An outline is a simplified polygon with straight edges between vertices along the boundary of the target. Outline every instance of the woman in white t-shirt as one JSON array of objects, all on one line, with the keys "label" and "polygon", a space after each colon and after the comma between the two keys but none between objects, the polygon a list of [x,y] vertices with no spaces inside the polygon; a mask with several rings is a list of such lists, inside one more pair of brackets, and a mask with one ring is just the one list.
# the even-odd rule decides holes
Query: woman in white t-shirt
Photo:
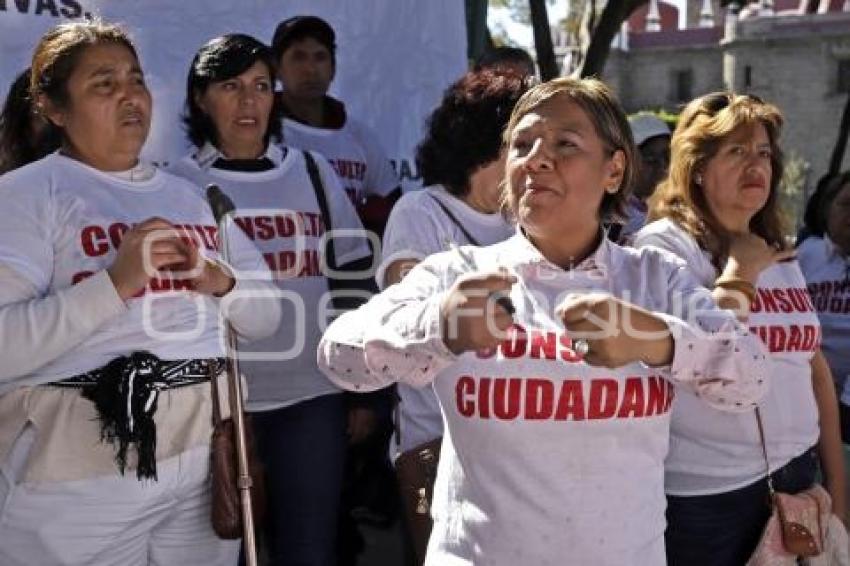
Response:
[{"label": "woman in white t-shirt", "polygon": [[[235,221],[256,245],[273,272],[285,318],[274,335],[246,346],[242,366],[248,385],[248,410],[252,413],[258,451],[266,471],[267,518],[265,539],[272,564],[333,564],[346,449],[348,413],[343,393],[317,369],[315,349],[334,306],[329,300],[329,281],[324,265],[335,267],[372,258],[364,237],[333,237],[335,264],[329,259],[329,248],[323,248],[326,230],[362,230],[356,211],[341,188],[328,162],[320,155],[280,145],[280,110],[273,99],[274,65],[270,49],[250,35],[230,34],[212,39],[199,49],[190,67],[187,83],[185,123],[188,137],[198,149],[175,164],[173,172],[203,186],[213,182],[232,198],[237,208]],[[309,170],[308,155],[321,188],[313,184]],[[318,196],[325,196],[327,210],[323,210]]]},{"label": "woman in white t-shirt", "polygon": [[770,390],[756,410],[730,416],[708,408],[691,392],[681,391],[673,405],[670,452],[665,463],[665,486],[668,497],[666,544],[670,565],[743,565],[754,550],[770,514],[765,461],[760,440],[757,414],[761,419],[771,475],[777,490],[795,493],[813,485],[819,456],[836,514],[843,518],[845,486],[835,396],[828,367],[820,351],[820,327],[799,266],[783,240],[777,190],[782,176],[782,157],[778,142],[783,119],[777,108],[755,97],[718,92],[693,100],[682,113],[672,139],[670,172],[653,199],[650,220],[656,220],[636,234],[635,247],[656,246],[682,257],[695,277],[712,292],[720,307],[732,309],[769,348],[773,365]]},{"label": "woman in white t-shirt", "polygon": [[799,247],[797,251],[799,262],[822,327],[822,350],[831,369],[837,390],[841,393],[840,410],[842,437],[845,445],[850,444],[850,379],[850,322],[850,170],[830,178],[824,187],[814,212],[817,219],[809,237]]},{"label": "woman in white t-shirt", "polygon": [[244,237],[231,240],[233,266],[227,267],[217,258],[215,221],[208,206],[191,184],[140,161],[139,153],[150,129],[151,98],[133,45],[120,28],[97,22],[64,24],[45,33],[34,51],[30,91],[38,109],[62,140],[61,150],[0,178],[0,354],[0,561],[4,566],[140,564],[231,565],[237,559],[238,545],[215,536],[210,521],[209,444],[212,431],[210,381],[222,367],[221,309],[242,338],[258,338],[274,332],[280,317],[278,303],[251,298],[272,290],[261,257]]},{"label": "woman in white t-shirt", "polygon": [[397,381],[423,386],[433,383],[446,424],[432,510],[434,523],[425,563],[431,565],[593,564],[599,566],[663,566],[664,503],[662,465],[667,449],[672,383],[697,390],[706,402],[725,410],[748,410],[764,392],[769,368],[762,345],[727,312],[717,310],[707,291],[694,282],[683,263],[660,251],[625,249],[605,239],[601,226],[606,216],[622,208],[633,180],[634,147],[625,115],[608,87],[596,79],[558,79],[531,88],[516,104],[506,129],[506,207],[520,228],[511,239],[486,247],[465,247],[431,256],[360,309],[343,315],[329,326],[318,349],[320,367],[337,383],[352,390],[367,391]]},{"label": "woman in white t-shirt", "polygon": [[[501,212],[500,200],[505,164],[501,136],[514,105],[527,88],[528,83],[522,75],[503,71],[482,70],[468,73],[446,89],[440,104],[430,115],[426,136],[417,149],[417,166],[426,187],[422,190],[407,194],[396,204],[389,218],[383,240],[382,258],[376,277],[380,288],[385,288],[396,283],[414,266],[431,254],[448,250],[450,245],[488,245],[505,240],[513,234],[514,228]],[[395,440],[390,449],[392,458],[442,436],[442,417],[436,395],[431,387],[417,388],[399,382]],[[425,548],[416,548],[421,563]]]}]

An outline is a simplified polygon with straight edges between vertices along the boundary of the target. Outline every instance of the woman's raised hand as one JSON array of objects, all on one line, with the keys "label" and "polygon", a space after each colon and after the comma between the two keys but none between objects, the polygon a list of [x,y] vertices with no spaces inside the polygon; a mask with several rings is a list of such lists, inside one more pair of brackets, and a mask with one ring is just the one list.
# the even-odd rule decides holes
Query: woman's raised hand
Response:
[{"label": "woman's raised hand", "polygon": [[221,265],[202,256],[197,247],[171,223],[161,218],[154,217],[137,224],[123,235],[114,261],[107,271],[120,297],[125,300],[137,295],[146,287],[151,278],[162,276],[164,271],[177,272],[185,272],[195,291],[206,294],[222,295],[233,287],[233,279]]},{"label": "woman's raised hand", "polygon": [[162,218],[152,217],[134,226],[123,235],[114,262],[107,270],[120,297],[125,300],[136,295],[143,290],[151,279],[158,275],[159,271],[172,266],[184,265],[189,258],[187,246],[175,226]]},{"label": "woman's raised hand", "polygon": [[666,365],[671,362],[673,354],[673,340],[666,322],[648,311],[606,293],[593,292],[584,294],[569,294],[556,308],[556,316],[561,319],[572,341],[584,340],[588,347],[583,357],[588,364],[613,368],[640,361],[652,366]]},{"label": "woman's raised hand", "polygon": [[764,239],[753,233],[734,233],[730,242],[729,257],[721,277],[732,278],[741,278],[755,284],[760,273],[772,264],[794,257],[795,249],[779,249],[768,244]]},{"label": "woman's raised hand", "polygon": [[505,269],[491,272],[477,272],[464,275],[456,280],[446,295],[440,307],[443,340],[449,350],[456,354],[483,349],[493,348],[506,338],[506,331],[513,322],[512,314],[505,308],[504,303],[499,305],[498,298],[507,295],[512,285],[518,280]]}]

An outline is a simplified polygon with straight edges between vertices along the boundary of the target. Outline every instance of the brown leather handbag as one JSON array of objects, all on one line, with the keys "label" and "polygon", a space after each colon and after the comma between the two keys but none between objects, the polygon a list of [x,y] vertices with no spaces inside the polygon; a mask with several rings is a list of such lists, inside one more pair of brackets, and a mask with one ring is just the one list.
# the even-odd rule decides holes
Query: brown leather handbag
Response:
[{"label": "brown leather handbag", "polygon": [[774,564],[782,564],[783,560],[816,557],[824,552],[826,537],[826,525],[831,514],[831,502],[829,494],[817,484],[797,494],[791,494],[775,491],[773,484],[760,411],[756,407],[755,412],[760,442],[767,472],[766,480],[772,508],[770,517],[755,551],[748,562],[747,566],[766,566]]},{"label": "brown leather handbag", "polygon": [[[238,467],[234,424],[232,418],[222,419],[219,402],[217,379],[214,375],[211,380],[213,407],[213,431],[211,441],[211,476],[212,504],[211,515],[213,529],[219,538],[232,540],[243,537],[240,492],[237,485]],[[246,442],[248,453],[248,465],[252,483],[251,487],[252,511],[255,529],[262,525],[266,508],[266,498],[264,470],[256,452],[252,424],[249,414],[244,416]]]},{"label": "brown leather handbag", "polygon": [[418,564],[423,564],[432,527],[432,521],[430,512],[442,441],[442,436],[432,440],[421,444],[401,454],[395,461],[396,474],[403,503],[407,522]]}]

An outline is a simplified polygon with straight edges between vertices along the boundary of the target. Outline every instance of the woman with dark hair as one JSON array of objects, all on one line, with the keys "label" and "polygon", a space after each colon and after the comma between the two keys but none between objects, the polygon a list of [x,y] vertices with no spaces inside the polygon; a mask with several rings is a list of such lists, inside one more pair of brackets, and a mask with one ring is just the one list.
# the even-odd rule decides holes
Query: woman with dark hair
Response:
[{"label": "woman with dark hair", "polygon": [[359,237],[330,238],[331,244],[325,247],[325,233],[334,230],[362,231],[359,220],[328,162],[317,154],[279,145],[281,116],[273,95],[274,71],[270,49],[250,35],[230,34],[212,39],[199,49],[190,66],[187,80],[185,121],[188,136],[198,149],[175,165],[173,172],[203,186],[213,182],[232,198],[237,208],[236,222],[262,252],[277,284],[285,319],[274,335],[246,347],[242,367],[248,383],[248,409],[252,414],[258,450],[267,474],[267,542],[271,564],[334,564],[336,529],[347,442],[347,407],[341,391],[320,373],[314,352],[328,317],[333,314],[328,267],[335,268],[371,257],[366,241]]},{"label": "woman with dark hair", "polygon": [[11,85],[0,115],[0,175],[43,157],[59,148],[60,138],[56,129],[49,126],[38,113],[29,96],[30,70],[28,69],[19,75]]},{"label": "woman with dark hair", "polygon": [[[700,283],[711,289],[720,307],[731,309],[768,345],[774,363],[770,393],[759,403],[757,410],[734,415],[721,414],[706,407],[692,392],[683,390],[674,401],[671,429],[671,445],[665,468],[668,499],[666,544],[670,565],[741,565],[752,555],[769,518],[768,473],[778,491],[796,493],[812,486],[820,460],[835,512],[844,520],[845,488],[835,393],[828,367],[820,351],[820,327],[799,266],[784,240],[778,197],[784,162],[778,143],[783,120],[778,108],[753,96],[716,92],[691,101],[682,112],[672,139],[669,174],[652,199],[649,225],[636,234],[635,247],[656,246],[678,255]],[[763,427],[765,452],[759,431]]]},{"label": "woman with dark hair", "polygon": [[232,267],[218,259],[215,222],[209,207],[192,185],[139,160],[149,130],[152,102],[134,46],[121,28],[96,21],[58,25],[42,37],[33,54],[30,93],[42,116],[62,135],[61,150],[0,177],[0,352],[0,561],[4,566],[55,565],[140,565],[231,566],[237,558],[238,544],[217,538],[210,521],[210,442],[212,431],[210,382],[221,374],[223,350],[220,339],[223,313],[242,338],[257,338],[273,333],[281,316],[278,303],[257,298],[273,289],[261,257],[243,236],[231,240]]},{"label": "woman with dark hair", "polygon": [[434,523],[425,563],[430,566],[450,564],[528,565],[573,563],[603,566],[660,566],[665,564],[662,466],[668,443],[669,411],[674,385],[696,389],[711,406],[731,411],[748,409],[763,394],[768,371],[762,346],[730,314],[716,308],[706,290],[694,283],[685,266],[659,251],[622,248],[606,239],[601,224],[610,212],[621,208],[632,186],[635,150],[625,115],[610,90],[598,80],[561,78],[531,88],[517,102],[505,130],[506,171],[505,206],[520,228],[511,239],[486,247],[464,246],[426,258],[407,275],[359,309],[342,315],[329,326],[318,349],[320,366],[334,382],[360,392],[398,381],[422,387],[433,383],[446,425],[432,509]]},{"label": "woman with dark hair", "polygon": [[809,236],[816,236],[822,238],[824,235],[826,227],[823,223],[821,199],[826,188],[838,174],[830,173],[826,173],[818,179],[815,189],[807,200],[803,216],[803,224],[798,231],[796,238],[795,244],[798,248]]},{"label": "woman with dark hair", "polygon": [[[417,165],[426,186],[423,190],[409,193],[400,199],[390,216],[383,241],[382,259],[376,277],[382,289],[396,283],[414,266],[431,254],[446,250],[448,245],[490,245],[508,238],[515,230],[500,212],[505,160],[501,137],[515,103],[528,88],[528,81],[522,76],[511,72],[484,70],[468,73],[447,89],[440,104],[430,116],[426,136],[417,149]],[[440,437],[443,431],[442,417],[437,398],[432,387],[418,388],[399,382],[396,440],[391,449],[393,459],[406,452],[418,453],[428,443]],[[413,541],[420,564],[423,559],[427,537],[412,526]],[[403,495],[411,489],[403,483],[401,487]]]},{"label": "woman with dark hair", "polygon": [[831,369],[837,390],[841,393],[840,406],[840,415],[842,438],[845,445],[850,444],[850,379],[850,322],[850,170],[832,176],[819,188],[817,205],[811,213],[811,225],[819,227],[820,235],[816,230],[797,248],[798,259],[822,327],[822,351]]}]

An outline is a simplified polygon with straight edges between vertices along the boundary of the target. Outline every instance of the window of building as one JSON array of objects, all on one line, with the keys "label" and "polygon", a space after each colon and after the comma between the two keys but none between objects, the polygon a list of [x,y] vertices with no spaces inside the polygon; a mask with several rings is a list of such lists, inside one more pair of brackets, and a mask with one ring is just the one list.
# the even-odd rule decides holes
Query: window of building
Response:
[{"label": "window of building", "polygon": [[841,93],[846,93],[850,92],[850,59],[843,59],[838,61],[837,92]]},{"label": "window of building", "polygon": [[749,64],[744,67],[744,86],[749,89],[752,85],[752,68]]},{"label": "window of building", "polygon": [[674,72],[673,83],[673,99],[677,102],[683,102],[690,101],[693,97],[693,73],[692,69],[686,69],[684,70],[678,70]]}]

